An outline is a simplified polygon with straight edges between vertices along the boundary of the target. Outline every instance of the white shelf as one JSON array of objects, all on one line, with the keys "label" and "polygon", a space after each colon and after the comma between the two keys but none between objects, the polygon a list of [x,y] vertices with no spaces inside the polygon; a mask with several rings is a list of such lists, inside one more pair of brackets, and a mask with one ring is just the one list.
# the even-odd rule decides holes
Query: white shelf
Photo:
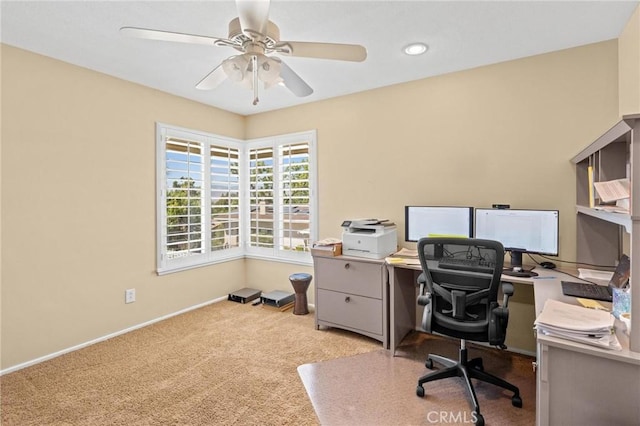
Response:
[{"label": "white shelf", "polygon": [[578,205],[576,207],[577,213],[584,214],[590,216],[612,223],[619,225],[624,226],[627,233],[631,234],[632,227],[632,223],[631,216],[628,214],[609,212],[605,211]]},{"label": "white shelf", "polygon": [[[574,157],[571,161],[575,164],[576,180],[576,258],[579,263],[610,265],[619,259],[624,237],[619,234],[622,229],[628,234],[630,255],[632,259],[630,281],[634,287],[640,284],[640,270],[637,266],[640,253],[640,174],[640,114],[624,115],[621,120]],[[588,207],[591,180],[589,174],[589,167],[594,167],[594,178],[599,182],[630,177],[631,181],[630,207],[629,213],[617,213]],[[629,338],[629,350],[640,355],[640,298],[633,297],[631,307],[632,319],[631,334]]]}]

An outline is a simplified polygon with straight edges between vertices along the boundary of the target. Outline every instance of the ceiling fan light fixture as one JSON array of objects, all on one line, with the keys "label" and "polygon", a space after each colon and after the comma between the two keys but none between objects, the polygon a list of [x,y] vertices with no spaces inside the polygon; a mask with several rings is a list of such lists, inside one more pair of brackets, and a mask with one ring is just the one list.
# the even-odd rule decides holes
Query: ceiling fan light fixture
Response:
[{"label": "ceiling fan light fixture", "polygon": [[413,56],[419,55],[424,53],[428,50],[428,46],[426,44],[419,42],[415,43],[412,43],[408,45],[403,49],[404,53],[408,55]]},{"label": "ceiling fan light fixture", "polygon": [[135,27],[122,27],[119,32],[126,36],[155,40],[232,48],[241,53],[224,60],[195,85],[198,90],[213,90],[227,79],[242,87],[252,90],[254,95],[254,106],[258,103],[258,90],[261,82],[265,89],[278,85],[283,85],[297,97],[310,96],[314,91],[304,80],[276,56],[269,56],[276,54],[298,57],[358,62],[363,62],[367,58],[366,48],[362,45],[314,42],[281,41],[279,27],[269,20],[270,0],[235,0],[238,16],[229,22],[228,38],[224,38]]},{"label": "ceiling fan light fixture", "polygon": [[238,56],[233,56],[223,61],[222,66],[225,73],[229,79],[235,82],[241,82],[244,78],[249,66],[248,60],[242,55],[236,55]]},{"label": "ceiling fan light fixture", "polygon": [[280,76],[281,68],[280,63],[266,56],[261,56],[258,65],[258,78],[266,84],[264,85],[269,87],[281,80]]}]

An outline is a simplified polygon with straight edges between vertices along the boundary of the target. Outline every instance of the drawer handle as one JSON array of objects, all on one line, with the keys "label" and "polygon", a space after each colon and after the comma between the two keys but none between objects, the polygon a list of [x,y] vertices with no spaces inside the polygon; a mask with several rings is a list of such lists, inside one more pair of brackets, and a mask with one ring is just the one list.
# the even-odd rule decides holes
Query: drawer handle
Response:
[{"label": "drawer handle", "polygon": [[350,297],[348,296],[345,297],[345,302],[348,303],[350,302]]},{"label": "drawer handle", "polygon": [[345,269],[349,269],[350,268],[350,264],[348,263],[347,262],[344,266]]}]

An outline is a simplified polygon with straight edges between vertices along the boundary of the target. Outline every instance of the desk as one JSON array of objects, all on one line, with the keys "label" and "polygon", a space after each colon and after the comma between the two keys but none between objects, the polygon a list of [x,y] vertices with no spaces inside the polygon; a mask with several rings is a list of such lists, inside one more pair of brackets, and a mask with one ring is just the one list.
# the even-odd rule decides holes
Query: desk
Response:
[{"label": "desk", "polygon": [[[420,321],[421,314],[418,310],[417,301],[417,279],[422,271],[420,265],[388,264],[387,267],[389,275],[389,349],[393,354],[403,338],[411,331],[415,330]],[[532,328],[535,317],[533,312],[525,314],[522,319],[526,324],[524,328],[527,336],[531,336],[531,348],[526,348],[523,352],[535,350],[535,346]],[[503,275],[504,281],[531,286],[534,280],[530,278],[515,277]],[[553,271],[545,270],[537,271],[542,279],[556,275]],[[513,297],[509,306],[513,308]],[[510,327],[514,319],[510,318]],[[539,281],[549,281],[543,279]]]},{"label": "desk", "polygon": [[[622,346],[622,351],[607,350],[539,334],[536,339],[537,371],[536,424],[540,426],[555,425],[640,425],[640,353],[629,351],[629,339],[624,333],[618,332],[617,336]],[[417,321],[416,280],[422,270],[418,265],[387,265],[389,273],[389,348],[393,353],[408,332],[415,329]],[[529,285],[533,286],[535,301],[535,317],[541,312],[547,299],[554,299],[566,303],[577,304],[576,298],[562,295],[561,279],[567,279],[558,271],[535,269],[539,274],[538,279],[503,276],[504,281]],[[622,324],[616,320],[616,328]]]},{"label": "desk", "polygon": [[[629,351],[629,338],[618,330],[617,336],[623,348],[622,351],[606,350],[540,334],[537,337],[537,369],[536,424],[541,426],[552,425],[601,425],[605,424],[626,425],[640,425],[640,353]],[[560,279],[534,280],[535,305],[536,315],[541,312],[547,299],[552,299],[571,304],[577,304],[576,298],[562,295]],[[616,319],[616,328],[624,327]],[[605,306],[611,303],[600,302]]]}]

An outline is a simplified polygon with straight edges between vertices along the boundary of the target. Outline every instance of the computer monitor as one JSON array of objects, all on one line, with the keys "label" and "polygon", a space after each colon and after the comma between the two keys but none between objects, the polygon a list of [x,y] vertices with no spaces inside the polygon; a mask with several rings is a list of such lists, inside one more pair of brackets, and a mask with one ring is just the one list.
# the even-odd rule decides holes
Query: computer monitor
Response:
[{"label": "computer monitor", "polygon": [[511,270],[504,270],[505,274],[521,275],[537,276],[535,272],[522,270],[522,254],[527,253],[557,256],[559,252],[559,210],[492,209],[475,208],[475,237],[483,239],[496,240],[502,243],[506,251],[510,251],[511,261]]},{"label": "computer monitor", "polygon": [[473,207],[441,206],[405,206],[405,240],[408,242],[416,242],[421,238],[425,237],[448,236],[469,237],[473,237]]}]

